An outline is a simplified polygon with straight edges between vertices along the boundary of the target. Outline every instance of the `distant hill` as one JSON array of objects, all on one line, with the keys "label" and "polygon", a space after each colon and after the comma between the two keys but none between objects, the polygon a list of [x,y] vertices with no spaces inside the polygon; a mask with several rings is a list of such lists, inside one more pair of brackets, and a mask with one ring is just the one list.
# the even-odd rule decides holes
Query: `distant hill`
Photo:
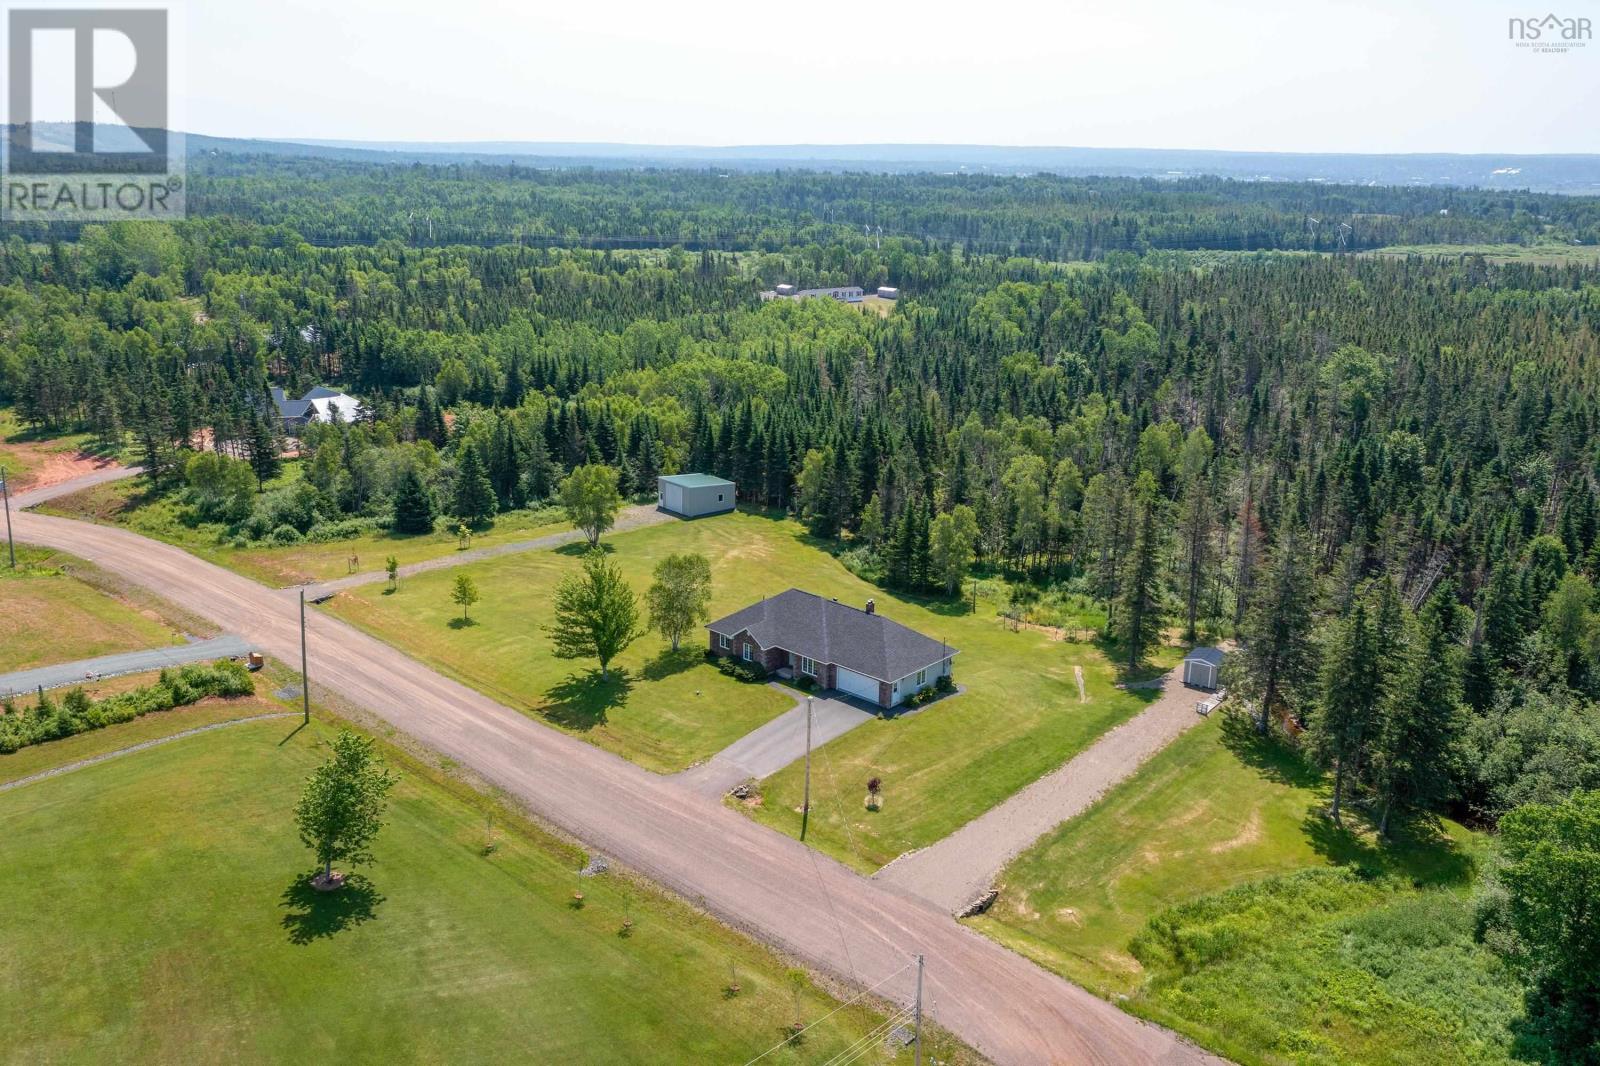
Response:
[{"label": "distant hill", "polygon": [[[1206,175],[1246,180],[1322,181],[1345,184],[1444,185],[1600,194],[1600,155],[1519,155],[1274,153],[1135,148],[1039,147],[912,144],[716,146],[504,141],[447,143],[320,140],[269,142],[227,140],[214,144],[219,150],[238,151],[270,143],[274,152],[307,148],[323,152],[354,152],[428,160],[525,160],[534,165],[721,167],[744,170],[804,169],[897,172],[1057,173],[1061,174],[1176,178]],[[193,138],[211,145],[211,138]]]},{"label": "distant hill", "polygon": [[[517,141],[437,142],[247,139],[188,134],[185,138],[190,156],[212,153],[275,155],[393,163],[514,162],[534,167],[679,168],[763,171],[790,169],[892,173],[950,173],[1100,175],[1126,177],[1179,178],[1211,176],[1251,181],[1317,181],[1340,184],[1446,186],[1600,195],[1600,154],[1560,155],[1276,153],[1171,149],[909,144],[716,146]],[[69,124],[42,124],[38,136],[69,143],[73,132]]]}]

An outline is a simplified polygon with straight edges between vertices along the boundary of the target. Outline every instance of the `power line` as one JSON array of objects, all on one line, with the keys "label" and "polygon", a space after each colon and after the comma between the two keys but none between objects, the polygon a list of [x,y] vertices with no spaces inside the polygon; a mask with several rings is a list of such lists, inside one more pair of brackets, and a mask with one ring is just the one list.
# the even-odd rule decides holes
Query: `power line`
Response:
[{"label": "power line", "polygon": [[870,994],[880,987],[911,968],[914,963],[908,962],[900,968],[873,985],[866,987],[815,1021],[810,1023],[794,1034],[748,1061],[744,1066],[750,1066],[783,1047],[788,1046],[790,1042],[862,998]]}]

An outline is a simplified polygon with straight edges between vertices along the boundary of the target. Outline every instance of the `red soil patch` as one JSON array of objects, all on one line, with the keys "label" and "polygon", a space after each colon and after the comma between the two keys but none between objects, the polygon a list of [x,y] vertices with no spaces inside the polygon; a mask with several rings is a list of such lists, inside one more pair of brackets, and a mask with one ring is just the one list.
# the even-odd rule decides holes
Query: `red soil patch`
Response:
[{"label": "red soil patch", "polygon": [[[79,452],[51,451],[41,446],[35,450],[42,456],[42,462],[31,471],[17,475],[16,483],[11,487],[17,490],[49,487],[88,474],[118,465],[116,459],[99,457]],[[34,446],[22,446],[26,449],[34,451]]]}]

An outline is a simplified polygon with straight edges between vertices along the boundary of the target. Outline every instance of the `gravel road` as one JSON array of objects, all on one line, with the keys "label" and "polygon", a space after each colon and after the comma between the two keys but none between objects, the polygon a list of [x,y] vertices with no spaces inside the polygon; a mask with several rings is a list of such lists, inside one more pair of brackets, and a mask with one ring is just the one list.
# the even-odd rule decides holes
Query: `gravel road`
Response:
[{"label": "gravel road", "polygon": [[[899,889],[867,878],[664,778],[528,719],[320,611],[309,615],[311,686],[333,690],[442,754],[457,760],[586,844],[647,875],[738,927],[853,984],[870,985],[902,970],[912,953],[926,953],[929,1012],[998,1064],[1164,1064],[1221,1062],[1163,1029],[1141,1021],[959,924],[945,911]],[[272,590],[174,548],[117,528],[28,513],[14,516],[19,540],[67,550],[148,589],[283,658],[298,655],[297,590]],[[899,980],[884,990],[896,1001],[908,1002],[911,985]]]}]

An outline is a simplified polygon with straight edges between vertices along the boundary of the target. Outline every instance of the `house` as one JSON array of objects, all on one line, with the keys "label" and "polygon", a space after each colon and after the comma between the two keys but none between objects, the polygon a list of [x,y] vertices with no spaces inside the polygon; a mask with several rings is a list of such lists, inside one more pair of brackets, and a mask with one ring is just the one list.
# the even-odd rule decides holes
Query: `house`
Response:
[{"label": "house", "polygon": [[1219,686],[1220,672],[1225,655],[1221,649],[1213,647],[1204,647],[1193,649],[1183,662],[1183,682],[1186,686],[1215,691]]},{"label": "house", "polygon": [[823,297],[845,302],[861,302],[865,296],[865,290],[859,286],[840,286],[806,289],[798,289],[791,283],[778,284],[773,290],[765,290],[760,293],[760,298],[764,301],[775,299],[802,299]]},{"label": "house", "polygon": [[951,661],[958,650],[878,614],[873,600],[858,608],[794,588],[708,624],[710,652],[758,664],[768,672],[791,670],[794,676],[814,678],[820,687],[840,691],[884,708],[892,708],[951,672]]},{"label": "house", "polygon": [[289,399],[281,387],[274,386],[270,388],[271,399],[286,433],[294,435],[311,421],[332,422],[336,411],[340,421],[350,423],[358,420],[361,409],[361,401],[340,391],[321,386],[310,389],[299,399]]},{"label": "house", "polygon": [[702,473],[692,473],[658,477],[658,505],[660,509],[689,518],[729,512],[735,509],[736,487],[733,482]]}]

